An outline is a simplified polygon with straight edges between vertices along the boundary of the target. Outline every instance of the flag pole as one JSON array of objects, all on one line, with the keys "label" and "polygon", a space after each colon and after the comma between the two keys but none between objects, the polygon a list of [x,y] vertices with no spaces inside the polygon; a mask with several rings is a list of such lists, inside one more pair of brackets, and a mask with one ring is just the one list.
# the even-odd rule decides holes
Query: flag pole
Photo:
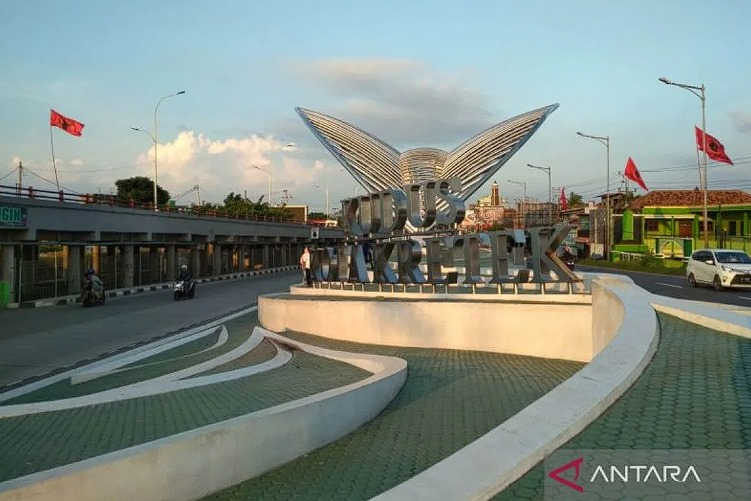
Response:
[{"label": "flag pole", "polygon": [[50,136],[51,148],[53,163],[53,168],[54,170],[57,189],[59,192],[60,188],[56,166],[56,161],[54,151],[54,146],[52,129],[52,125],[50,125]]}]

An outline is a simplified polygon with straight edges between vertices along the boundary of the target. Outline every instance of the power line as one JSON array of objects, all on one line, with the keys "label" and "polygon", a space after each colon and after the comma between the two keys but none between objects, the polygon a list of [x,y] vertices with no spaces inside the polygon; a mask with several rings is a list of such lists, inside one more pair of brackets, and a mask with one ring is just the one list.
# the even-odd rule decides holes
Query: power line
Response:
[{"label": "power line", "polygon": [[15,167],[9,172],[7,174],[0,178],[0,182],[1,181],[5,179],[15,173],[18,169],[18,167]]},{"label": "power line", "polygon": [[[54,182],[48,179],[43,177],[31,170],[25,167],[24,171],[29,173],[46,182],[57,187],[57,183]],[[80,195],[81,193],[66,187],[64,186],[60,186],[66,191],[74,194],[78,194]]]}]

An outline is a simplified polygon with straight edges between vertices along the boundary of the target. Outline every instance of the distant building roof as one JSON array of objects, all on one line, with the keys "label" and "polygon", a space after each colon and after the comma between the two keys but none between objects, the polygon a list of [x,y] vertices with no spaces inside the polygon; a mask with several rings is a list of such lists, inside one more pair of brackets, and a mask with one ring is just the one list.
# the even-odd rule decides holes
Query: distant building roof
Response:
[{"label": "distant building roof", "polygon": [[[704,205],[703,191],[699,190],[656,190],[648,193],[640,197],[629,204],[629,208],[633,210],[640,210],[645,207],[700,207]],[[743,204],[751,205],[751,194],[745,192],[741,190],[707,190],[708,205],[713,206],[720,204],[726,205]]]}]

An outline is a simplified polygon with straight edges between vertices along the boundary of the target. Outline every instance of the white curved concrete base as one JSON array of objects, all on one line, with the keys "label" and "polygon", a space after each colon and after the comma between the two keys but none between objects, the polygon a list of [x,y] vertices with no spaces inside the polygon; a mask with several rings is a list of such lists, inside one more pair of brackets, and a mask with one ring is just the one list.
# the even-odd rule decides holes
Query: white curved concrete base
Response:
[{"label": "white curved concrete base", "polygon": [[182,501],[197,499],[258,475],[340,438],[375,417],[397,394],[406,380],[407,363],[399,358],[341,352],[314,347],[267,332],[257,331],[276,342],[355,365],[374,374],[358,382],[226,421],[58,468],[0,483],[0,501],[20,500],[99,501],[104,499]]},{"label": "white curved concrete base", "polygon": [[424,295],[419,299],[402,299],[402,294],[380,294],[381,298],[361,298],[358,293],[345,301],[341,300],[341,291],[324,291],[315,297],[292,294],[272,294],[259,297],[259,321],[264,327],[276,332],[298,331],[334,339],[393,346],[448,349],[476,350],[587,362],[605,345],[592,335],[592,316],[591,297],[582,295],[546,295],[546,303],[494,299],[482,301],[463,295],[454,295],[450,298],[437,298],[432,295]]},{"label": "white curved concrete base", "polygon": [[466,500],[486,500],[497,494],[580,432],[602,413],[633,384],[646,367],[657,349],[659,328],[656,315],[649,302],[649,296],[627,278],[614,276],[593,281],[593,335],[605,344],[604,349],[588,364],[573,376],[493,430],[452,455],[405,482],[372,499],[379,501],[437,499]]}]

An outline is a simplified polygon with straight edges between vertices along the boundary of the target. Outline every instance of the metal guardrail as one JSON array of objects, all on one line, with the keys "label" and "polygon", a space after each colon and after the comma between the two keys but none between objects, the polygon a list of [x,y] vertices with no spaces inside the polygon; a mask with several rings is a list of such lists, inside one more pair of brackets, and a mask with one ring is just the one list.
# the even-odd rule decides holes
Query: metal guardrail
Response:
[{"label": "metal guardrail", "polygon": [[123,201],[112,195],[66,192],[62,190],[56,191],[38,189],[31,186],[25,187],[0,185],[0,196],[13,197],[85,205],[94,205],[137,209],[147,211],[154,211],[200,217],[210,217],[248,221],[282,223],[306,226],[320,226],[319,224],[292,220],[291,218],[285,217],[261,216],[257,215],[236,213],[196,206],[174,206],[166,205],[156,207],[154,203],[140,203],[133,200]]},{"label": "metal guardrail", "polygon": [[426,283],[422,284],[360,283],[336,281],[328,282],[313,282],[312,286],[316,289],[361,292],[394,293],[442,294],[497,295],[521,295],[525,294],[536,295],[560,295],[591,294],[591,289],[588,283],[582,282],[547,282],[543,283],[535,282],[513,282],[493,284],[486,283],[474,284],[438,284]]}]

